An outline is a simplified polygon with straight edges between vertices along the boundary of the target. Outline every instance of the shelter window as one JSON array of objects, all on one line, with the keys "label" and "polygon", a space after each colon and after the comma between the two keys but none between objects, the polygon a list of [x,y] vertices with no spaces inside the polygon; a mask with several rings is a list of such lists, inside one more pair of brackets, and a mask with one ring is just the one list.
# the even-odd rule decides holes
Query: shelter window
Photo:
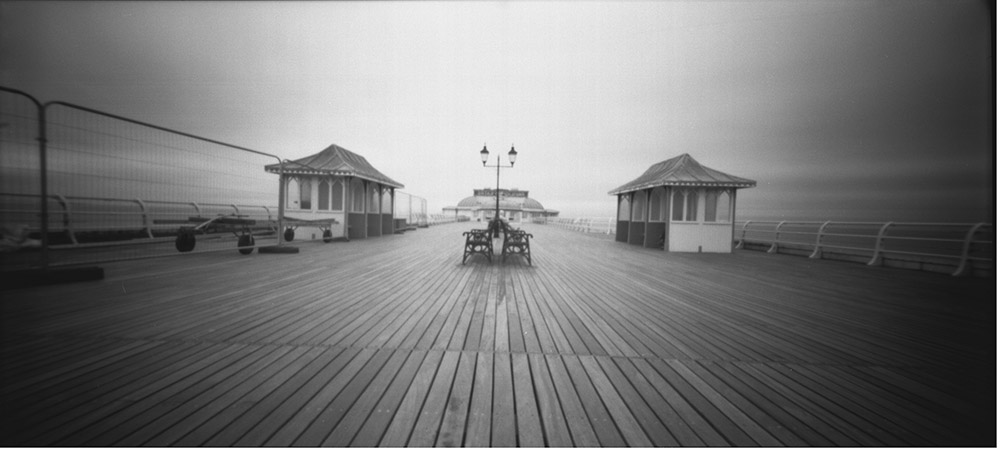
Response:
[{"label": "shelter window", "polygon": [[731,222],[731,199],[728,190],[721,192],[718,199],[716,221],[721,222]]},{"label": "shelter window", "polygon": [[368,213],[379,213],[380,201],[380,191],[378,187],[373,184],[370,188],[370,193],[368,208]]},{"label": "shelter window", "polygon": [[362,182],[357,180],[351,183],[351,187],[352,207],[351,212],[364,213],[364,203],[365,197],[364,186]]},{"label": "shelter window", "polygon": [[686,193],[685,199],[686,203],[685,214],[685,221],[697,221],[698,201],[698,191],[691,191]]},{"label": "shelter window", "polygon": [[343,210],[343,198],[344,194],[343,185],[340,181],[335,180],[332,184],[332,194],[331,198],[332,204],[332,210],[338,211]]},{"label": "shelter window", "polygon": [[644,222],[646,217],[646,192],[639,191],[634,193],[633,204],[632,220],[638,222]]},{"label": "shelter window", "polygon": [[717,207],[717,202],[719,193],[715,191],[707,191],[705,198],[705,222],[713,222],[717,221],[716,219]]},{"label": "shelter window", "polygon": [[318,187],[318,203],[317,210],[329,210],[330,186],[329,182],[326,180],[322,180]]},{"label": "shelter window", "polygon": [[304,179],[300,181],[300,199],[299,208],[305,210],[311,210],[311,184],[308,179]]},{"label": "shelter window", "polygon": [[386,189],[383,194],[382,203],[382,214],[392,214],[392,193],[391,189]]},{"label": "shelter window", "polygon": [[629,198],[626,194],[625,196],[620,196],[619,210],[618,217],[620,219],[623,221],[627,221],[629,217]]},{"label": "shelter window", "polygon": [[663,210],[664,190],[661,188],[657,188],[652,191],[650,198],[650,220],[659,222],[664,220]]},{"label": "shelter window", "polygon": [[675,190],[672,198],[672,221],[682,221],[685,220],[683,216],[684,212],[685,192],[679,190]]}]

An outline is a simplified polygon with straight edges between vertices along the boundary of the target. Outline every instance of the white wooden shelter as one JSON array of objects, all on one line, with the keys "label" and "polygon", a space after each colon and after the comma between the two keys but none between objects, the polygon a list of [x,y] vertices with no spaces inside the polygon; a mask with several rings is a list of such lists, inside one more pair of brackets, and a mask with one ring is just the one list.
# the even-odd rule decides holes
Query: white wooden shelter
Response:
[{"label": "white wooden shelter", "polygon": [[[345,237],[351,239],[392,234],[394,230],[393,221],[395,190],[404,186],[375,169],[364,157],[332,143],[328,148],[316,154],[284,163],[282,182],[285,188],[285,216],[304,220],[336,219],[337,223],[331,227],[333,237]],[[276,174],[280,172],[278,163],[265,166],[266,171]]]},{"label": "white wooden shelter", "polygon": [[679,156],[653,165],[639,177],[609,192],[618,198],[616,241],[669,251],[731,253],[733,248],[733,230],[737,189],[755,187],[756,181],[730,175],[704,166],[686,153]]}]

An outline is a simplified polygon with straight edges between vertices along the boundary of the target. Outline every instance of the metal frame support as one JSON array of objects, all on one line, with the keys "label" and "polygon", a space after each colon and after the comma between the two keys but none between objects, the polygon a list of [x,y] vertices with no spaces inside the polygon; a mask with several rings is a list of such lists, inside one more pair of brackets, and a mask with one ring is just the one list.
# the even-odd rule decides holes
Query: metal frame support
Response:
[{"label": "metal frame support", "polygon": [[[58,195],[53,195],[58,201],[63,208],[63,224],[72,243],[75,245],[79,244],[75,236],[71,220],[71,211],[69,202],[64,196],[56,194]],[[43,224],[47,223],[47,213],[46,211],[45,219]],[[43,232],[43,236],[47,235],[47,224],[46,227],[45,232]]]},{"label": "metal frame support", "polygon": [[741,232],[740,238],[738,242],[735,247],[735,249],[742,249],[744,248],[747,229],[749,225],[752,221],[746,221],[743,226]]},{"label": "metal frame support", "polygon": [[133,200],[140,206],[141,212],[142,222],[148,238],[154,238],[152,231],[152,223],[148,214],[145,203],[140,199],[137,198]]},{"label": "metal frame support", "polygon": [[766,253],[773,254],[777,253],[778,249],[778,243],[780,240],[780,229],[786,221],[781,221],[776,225],[775,230],[775,237],[770,248],[769,248]]},{"label": "metal frame support", "polygon": [[880,229],[879,233],[877,237],[874,252],[871,260],[866,264],[870,266],[881,265],[881,256],[885,234],[889,227],[892,226],[893,222],[886,222]]},{"label": "metal frame support", "polygon": [[976,223],[967,233],[963,245],[962,255],[956,270],[952,274],[952,276],[961,276],[971,269],[969,265],[969,256],[973,240],[977,231],[986,225],[985,223]]},{"label": "metal frame support", "polygon": [[822,256],[822,239],[824,231],[831,221],[825,221],[820,227],[817,232],[816,244],[813,253],[808,257],[811,259],[820,259]]}]

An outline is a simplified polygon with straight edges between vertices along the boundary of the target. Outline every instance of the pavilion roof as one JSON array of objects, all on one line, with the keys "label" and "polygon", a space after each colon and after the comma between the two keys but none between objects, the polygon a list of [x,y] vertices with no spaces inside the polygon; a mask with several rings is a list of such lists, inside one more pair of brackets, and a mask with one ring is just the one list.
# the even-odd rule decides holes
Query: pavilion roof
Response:
[{"label": "pavilion roof", "polygon": [[661,186],[731,187],[742,188],[755,187],[756,181],[731,175],[702,165],[692,158],[689,154],[686,153],[653,165],[639,177],[609,192],[609,194],[614,195]]},{"label": "pavilion roof", "polygon": [[[286,161],[284,165],[284,174],[291,174],[352,176],[371,181],[396,188],[404,188],[402,184],[390,178],[379,171],[367,161],[365,157],[345,149],[335,144],[331,144],[328,148],[316,154],[292,161]],[[279,173],[279,164],[272,164],[265,167],[266,172]]]}]

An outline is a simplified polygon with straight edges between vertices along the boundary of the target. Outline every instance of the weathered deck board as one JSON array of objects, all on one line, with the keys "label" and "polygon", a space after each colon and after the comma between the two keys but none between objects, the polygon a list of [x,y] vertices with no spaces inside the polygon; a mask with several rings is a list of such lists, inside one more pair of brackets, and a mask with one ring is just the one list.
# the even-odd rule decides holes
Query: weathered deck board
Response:
[{"label": "weathered deck board", "polygon": [[443,225],[385,237],[330,244],[296,242],[302,252],[290,255],[199,254],[107,265],[105,281],[6,291],[0,304],[3,446],[30,446],[936,446],[995,445],[996,300],[992,281],[751,252],[727,255],[666,253],[615,242],[607,238],[531,224],[533,266],[520,259],[499,266],[477,257],[462,265],[461,233],[472,224]]}]

